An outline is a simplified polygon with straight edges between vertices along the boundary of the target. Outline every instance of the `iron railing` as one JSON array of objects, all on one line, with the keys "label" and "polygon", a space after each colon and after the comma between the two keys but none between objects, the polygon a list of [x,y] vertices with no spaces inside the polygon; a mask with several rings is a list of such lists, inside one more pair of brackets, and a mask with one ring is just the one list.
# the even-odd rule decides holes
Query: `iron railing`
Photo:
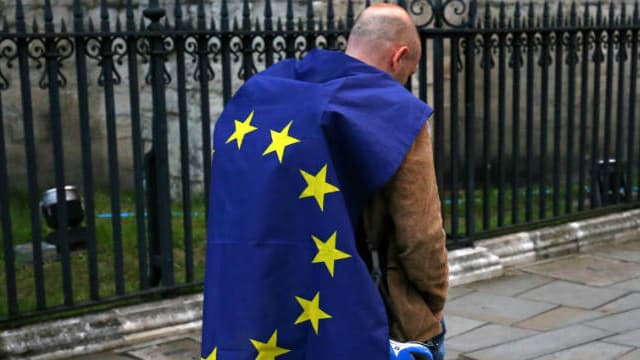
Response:
[{"label": "iron railing", "polygon": [[[35,20],[29,31],[21,0],[16,0],[14,26],[5,19],[0,29],[0,211],[4,289],[0,290],[0,320],[7,321],[201,285],[205,219],[210,169],[212,120],[242,82],[262,69],[284,58],[301,58],[313,47],[343,49],[357,10],[349,0],[344,18],[336,15],[332,0],[326,1],[326,14],[319,17],[309,0],[305,16],[295,17],[293,0],[288,0],[284,15],[274,17],[271,1],[267,0],[260,20],[255,20],[248,0],[244,0],[240,21],[230,15],[226,0],[219,2],[220,18],[213,19],[202,0],[186,5],[177,0],[169,13],[151,0],[140,18],[131,0],[126,1],[123,20],[110,14],[106,0],[101,1],[99,25],[87,18],[79,0],[73,2],[73,31],[68,31],[64,20],[55,24],[50,0],[44,3],[44,30]],[[629,12],[626,5],[559,3],[558,7],[487,2],[479,8],[475,0],[398,0],[416,19],[424,54],[408,87],[435,108],[432,125],[439,186],[450,247],[464,246],[469,240],[499,230],[572,215],[591,214],[599,208],[616,209],[621,204],[637,207],[640,166],[636,115],[639,11],[637,2]],[[86,250],[71,251],[67,226],[60,226],[47,238],[58,244],[55,262],[48,262],[39,200],[42,191],[53,185],[60,200],[65,198],[65,184],[80,186],[84,202]],[[70,215],[65,204],[55,215],[58,224],[67,224]],[[32,245],[26,264],[17,260],[24,244]],[[68,150],[74,138],[79,138],[76,149]]]}]

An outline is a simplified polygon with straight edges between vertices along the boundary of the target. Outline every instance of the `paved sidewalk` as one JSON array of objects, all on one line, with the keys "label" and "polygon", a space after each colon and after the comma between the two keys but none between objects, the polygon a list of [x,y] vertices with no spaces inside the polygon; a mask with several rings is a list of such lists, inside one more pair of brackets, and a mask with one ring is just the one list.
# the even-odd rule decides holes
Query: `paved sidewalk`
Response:
[{"label": "paved sidewalk", "polygon": [[[524,360],[528,359],[555,360],[617,359],[624,360],[640,359],[640,239],[629,243],[603,246],[588,252],[540,262],[509,270],[503,277],[452,288],[445,313],[448,328],[447,359],[492,360]],[[84,360],[151,359],[155,360],[198,359],[200,333],[194,332],[175,336],[112,351],[107,353],[87,355],[73,359]]]}]

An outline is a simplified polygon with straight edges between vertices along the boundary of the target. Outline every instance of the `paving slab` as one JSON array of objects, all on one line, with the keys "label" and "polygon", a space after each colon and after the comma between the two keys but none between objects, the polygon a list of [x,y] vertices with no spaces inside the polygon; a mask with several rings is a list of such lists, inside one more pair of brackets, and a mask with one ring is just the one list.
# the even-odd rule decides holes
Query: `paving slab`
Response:
[{"label": "paving slab", "polygon": [[640,360],[640,350],[636,350],[626,354],[622,357],[617,360]]},{"label": "paving slab", "polygon": [[559,279],[595,286],[605,286],[630,279],[636,277],[640,274],[640,264],[603,257],[588,255],[574,255],[555,260],[524,267],[523,270],[534,273]]},{"label": "paving slab", "polygon": [[574,347],[603,337],[609,334],[609,332],[580,325],[574,325],[565,328],[543,333],[486,349],[463,355],[463,358],[473,360],[519,360],[532,359],[544,355],[550,354]]},{"label": "paving slab", "polygon": [[483,293],[478,292],[474,292],[450,301],[446,306],[447,313],[463,317],[481,321],[487,321],[507,325],[532,317],[555,307],[556,305],[522,299],[514,298]]},{"label": "paving slab", "polygon": [[576,360],[581,359],[614,360],[625,354],[632,350],[632,347],[610,344],[598,341],[589,343],[565,350],[535,359],[542,360]]},{"label": "paving slab", "polygon": [[527,291],[545,284],[551,282],[552,279],[534,274],[522,272],[516,272],[512,271],[507,274],[499,278],[468,284],[467,287],[496,295],[511,296]]},{"label": "paving slab", "polygon": [[446,349],[445,354],[445,360],[458,360],[459,358],[460,353],[456,351],[452,350]]},{"label": "paving slab", "polygon": [[479,321],[462,317],[447,314],[445,309],[445,318],[447,331],[446,335],[446,339],[459,335],[468,331],[486,324],[487,323],[483,321]]},{"label": "paving slab", "polygon": [[623,244],[621,244],[614,246],[602,246],[597,248],[593,250],[593,253],[597,255],[601,255],[616,259],[628,261],[638,263],[640,263],[640,242],[634,241]]},{"label": "paving slab", "polygon": [[624,289],[632,291],[636,291],[640,292],[640,277],[637,277],[632,279],[615,284],[613,287],[616,288]]},{"label": "paving slab", "polygon": [[628,292],[622,289],[599,288],[562,281],[555,281],[517,296],[521,298],[568,306],[586,309],[593,309],[625,295]]},{"label": "paving slab", "polygon": [[473,330],[461,335],[451,338],[447,340],[447,347],[463,353],[470,352],[508,342],[539,333],[533,330],[519,329],[502,325],[494,324],[490,324]]},{"label": "paving slab", "polygon": [[639,329],[640,329],[640,309],[630,311],[604,317],[597,320],[586,322],[585,325],[617,333]]},{"label": "paving slab", "polygon": [[517,327],[541,331],[546,331],[556,329],[589,320],[601,317],[607,315],[598,311],[594,311],[562,306],[515,324]]},{"label": "paving slab", "polygon": [[188,359],[199,360],[200,343],[189,338],[180,339],[160,344],[154,344],[147,346],[140,347],[137,349],[126,352],[126,354],[142,360],[169,360]]},{"label": "paving slab", "polygon": [[99,353],[70,358],[69,360],[128,360],[137,359],[135,358],[130,356],[117,354],[109,352],[110,353]]},{"label": "paving slab", "polygon": [[608,312],[610,313],[621,312],[638,308],[640,308],[640,293],[632,293],[602,306],[597,309],[599,311]]},{"label": "paving slab", "polygon": [[450,301],[454,299],[475,291],[474,289],[469,288],[461,286],[457,286],[455,287],[451,287],[448,291],[447,297],[447,301]]},{"label": "paving slab", "polygon": [[640,347],[640,329],[624,333],[608,338],[604,339],[603,341],[610,343]]}]

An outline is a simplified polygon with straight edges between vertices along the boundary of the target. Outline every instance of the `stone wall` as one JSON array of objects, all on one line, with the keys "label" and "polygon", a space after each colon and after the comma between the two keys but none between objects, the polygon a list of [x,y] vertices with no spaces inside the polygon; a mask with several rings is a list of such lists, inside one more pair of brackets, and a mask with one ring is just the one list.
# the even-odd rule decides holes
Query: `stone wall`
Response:
[{"label": "stone wall", "polygon": [[[1,93],[11,187],[26,187],[26,159],[24,145],[23,119],[19,77],[16,60],[10,68],[5,59],[0,58],[0,69],[12,85]],[[65,172],[67,183],[82,185],[82,154],[80,150],[80,129],[78,111],[77,85],[74,62],[71,58],[63,62],[62,71],[69,83],[61,90],[65,155]],[[105,115],[104,89],[97,84],[99,69],[97,62],[88,58],[89,98],[92,150],[95,181],[99,187],[109,188],[109,165]],[[36,86],[43,72],[32,61],[31,76],[39,185],[43,188],[54,186],[54,178],[51,137],[48,119],[48,92]],[[118,170],[122,185],[126,189],[133,188],[133,171],[129,82],[126,59],[115,65],[123,81],[115,87],[118,159]],[[194,79],[195,63],[187,60],[187,98],[189,138],[189,157],[191,180],[198,192],[203,186],[202,137],[199,84]],[[166,68],[173,78],[166,91],[169,140],[170,170],[172,178],[172,195],[177,196],[180,192],[180,151],[176,70],[175,57],[169,57]],[[449,55],[450,47],[445,41],[445,117],[447,132],[444,151],[447,158],[452,150],[449,145],[449,129],[452,121],[458,122],[461,145],[464,140],[464,73],[459,73],[459,97],[458,118],[451,119],[449,90],[452,65]],[[138,71],[144,146],[149,149],[151,137],[151,88],[143,80],[149,65],[139,62]],[[222,80],[220,64],[213,62],[215,78],[209,85],[212,126],[222,110]],[[56,24],[64,18],[68,29],[72,28],[72,0],[52,0]],[[481,129],[483,82],[481,69],[478,62],[475,67],[476,109],[476,131]],[[28,24],[36,18],[42,29],[43,9],[41,0],[24,0]],[[92,19],[95,26],[100,27],[100,0],[83,0],[86,19]],[[118,17],[124,24],[126,0],[108,0],[112,28]],[[510,97],[507,102],[506,130],[507,140],[505,145],[506,158],[510,161],[513,116],[512,101]],[[522,81],[520,104],[521,144],[525,142],[525,66],[520,73]],[[0,15],[6,17],[10,28],[14,28],[15,0],[0,0]],[[540,119],[540,69],[536,67],[534,89],[534,117]],[[219,25],[220,3],[208,1],[206,5],[207,23],[213,18]],[[433,103],[432,61],[431,44],[427,48],[429,80],[427,85],[428,101]],[[187,19],[196,17],[197,0],[185,0],[183,10]],[[274,18],[285,16],[286,0],[272,0]],[[264,11],[264,0],[250,1],[252,18],[259,18]],[[231,17],[241,18],[242,1],[232,0],[228,2]],[[492,114],[497,114],[497,78],[495,68],[492,80]],[[577,132],[578,120],[574,128],[567,128],[566,113],[567,97],[563,96],[563,141],[569,131]],[[297,16],[305,16],[307,9],[306,0],[294,0],[294,11]],[[313,1],[315,16],[323,16],[326,12],[326,1]],[[167,18],[173,23],[173,1],[160,0],[161,6],[167,9]],[[336,17],[344,17],[346,13],[346,1],[335,1]],[[240,60],[231,66],[234,75],[233,90],[237,89],[242,83],[237,76]],[[554,67],[550,69],[549,107],[553,104]],[[554,14],[558,3],[563,4],[567,15],[571,2],[557,0],[549,2]],[[148,2],[134,1],[137,20]],[[483,137],[479,131],[475,134],[476,153],[480,154]],[[511,93],[512,73],[509,67],[506,79],[508,97]],[[536,119],[534,141],[539,145],[540,131],[539,121]],[[364,7],[364,0],[355,0],[354,5],[356,14]],[[506,1],[508,15],[513,13],[515,0]],[[605,71],[603,64],[601,101],[604,102]],[[459,18],[454,8],[448,8],[449,19]],[[497,15],[498,1],[490,1],[492,12]],[[553,124],[553,108],[549,108],[549,130]],[[541,12],[541,0],[536,0],[536,12]],[[484,1],[479,3],[479,19],[484,9]],[[498,156],[494,137],[492,157]],[[565,66],[563,93],[567,91]],[[548,140],[549,155],[552,148],[552,137]],[[491,124],[495,135],[496,121]],[[258,71],[265,66],[258,63]],[[463,159],[462,145],[459,150]],[[591,94],[589,104],[594,100]],[[578,90],[580,80],[578,71]]]},{"label": "stone wall", "polygon": [[[10,83],[9,89],[1,93],[6,135],[6,144],[11,187],[22,188],[26,186],[27,168],[24,141],[23,116],[18,68],[16,59],[9,67],[6,59],[0,58],[0,70]],[[61,90],[62,125],[64,136],[66,182],[81,186],[83,173],[75,62],[73,57],[64,61],[61,70],[68,82]],[[100,72],[97,60],[87,59],[88,65],[90,121],[94,178],[98,187],[109,188],[109,165],[106,124],[104,90],[97,82]],[[31,72],[32,109],[34,116],[34,127],[36,143],[36,159],[39,183],[42,189],[54,186],[53,148],[49,123],[49,106],[47,90],[40,89],[37,85],[44,71],[32,61]],[[126,57],[121,64],[116,63],[116,70],[122,78],[121,83],[115,86],[118,160],[119,178],[124,189],[133,189],[133,169],[129,77]],[[200,113],[200,86],[194,78],[195,64],[188,56],[186,76],[188,118],[190,178],[196,192],[201,191],[203,183],[202,140],[202,119]],[[177,74],[175,56],[171,56],[165,65],[173,80],[167,87],[166,100],[169,136],[169,148],[172,194],[177,197],[181,190],[180,147],[178,113]],[[144,147],[147,151],[151,143],[151,87],[143,81],[149,66],[139,61],[138,72]],[[215,78],[209,85],[209,102],[212,127],[222,110],[222,84],[221,67],[219,63],[212,63]],[[73,0],[51,0],[57,29],[63,19],[68,29],[73,27]],[[42,0],[23,0],[28,25],[36,20],[42,30],[44,13]],[[111,28],[115,28],[117,18],[124,24],[126,0],[108,0]],[[96,28],[100,29],[100,0],[83,0],[85,19],[91,19]],[[15,0],[0,0],[0,17],[5,16],[10,29],[15,29]],[[220,14],[219,2],[208,1],[206,5],[207,25],[212,18],[219,24]],[[196,19],[197,0],[182,1],[185,19]],[[230,18],[241,18],[242,1],[229,1]],[[286,15],[286,1],[272,1],[274,18]],[[264,1],[251,1],[252,18],[260,17],[264,10]],[[295,0],[294,7],[295,16],[305,16],[307,9],[306,1]],[[173,23],[173,1],[160,0],[160,5],[166,9],[169,22]],[[242,84],[237,75],[240,62],[235,62],[232,66],[234,91]],[[137,20],[141,18],[141,13],[148,3],[133,1]],[[314,1],[314,12],[323,15],[326,11],[326,3],[319,1]],[[336,14],[346,14],[346,4],[336,4]],[[356,7],[363,7],[364,1],[355,1]]]}]

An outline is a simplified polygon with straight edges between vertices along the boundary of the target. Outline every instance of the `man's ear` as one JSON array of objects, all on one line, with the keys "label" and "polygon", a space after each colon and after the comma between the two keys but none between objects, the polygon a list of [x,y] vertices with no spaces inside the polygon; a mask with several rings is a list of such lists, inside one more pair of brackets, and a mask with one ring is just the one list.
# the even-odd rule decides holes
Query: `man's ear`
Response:
[{"label": "man's ear", "polygon": [[394,71],[398,69],[400,62],[401,59],[409,52],[409,48],[406,46],[402,46],[394,50],[392,58],[392,68]]}]

